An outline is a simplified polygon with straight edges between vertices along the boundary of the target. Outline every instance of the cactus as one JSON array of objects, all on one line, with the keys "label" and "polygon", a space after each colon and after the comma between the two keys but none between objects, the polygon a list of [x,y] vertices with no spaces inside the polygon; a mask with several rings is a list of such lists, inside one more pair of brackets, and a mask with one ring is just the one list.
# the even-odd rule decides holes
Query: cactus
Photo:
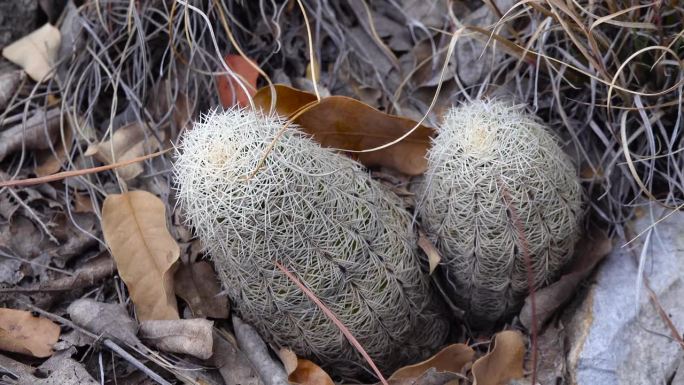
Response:
[{"label": "cactus", "polygon": [[352,378],[364,372],[364,361],[339,330],[306,295],[273,264],[277,260],[297,276],[350,330],[382,370],[394,370],[398,365],[424,357],[445,341],[448,326],[417,256],[410,215],[402,209],[399,199],[368,175],[358,163],[329,149],[322,148],[295,127],[285,127],[283,119],[248,110],[210,112],[182,138],[175,165],[179,202],[188,220],[204,244],[214,263],[222,283],[238,314],[256,327],[267,340],[279,347],[289,347],[301,356],[311,358],[342,378]]},{"label": "cactus", "polygon": [[570,257],[579,234],[582,208],[581,191],[574,167],[549,132],[521,108],[497,101],[479,101],[449,110],[428,154],[428,169],[417,188],[417,209],[422,225],[442,254],[443,274],[449,297],[466,312],[468,319],[473,326],[487,328],[518,310],[529,289],[525,252],[529,257],[534,287],[538,288],[552,281]]}]

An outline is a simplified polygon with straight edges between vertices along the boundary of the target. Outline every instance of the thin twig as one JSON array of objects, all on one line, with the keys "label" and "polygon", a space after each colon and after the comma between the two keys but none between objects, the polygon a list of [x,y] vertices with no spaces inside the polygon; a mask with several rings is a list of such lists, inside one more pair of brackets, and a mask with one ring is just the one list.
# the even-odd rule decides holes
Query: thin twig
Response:
[{"label": "thin twig", "polygon": [[[173,385],[164,379],[126,351],[114,342],[109,339],[104,339],[103,344],[140,370],[153,380],[162,385]],[[71,321],[65,318],[44,310],[26,302],[21,302],[31,310],[36,312],[50,319],[77,330],[95,341],[100,340],[99,336],[77,325]]]},{"label": "thin twig", "polygon": [[65,179],[71,177],[80,176],[102,172],[122,167],[156,157],[164,154],[172,150],[172,148],[171,148],[125,161],[102,166],[79,170],[66,171],[43,177],[31,178],[18,180],[0,181],[0,188],[9,187],[21,187],[34,185],[52,182]]},{"label": "thin twig", "polygon": [[387,381],[382,374],[366,351],[345,325],[341,322],[339,320],[332,311],[325,306],[320,299],[315,296],[303,283],[281,264],[276,261],[275,265],[291,280],[312,300],[339,329],[369,364],[383,385],[389,385]]}]

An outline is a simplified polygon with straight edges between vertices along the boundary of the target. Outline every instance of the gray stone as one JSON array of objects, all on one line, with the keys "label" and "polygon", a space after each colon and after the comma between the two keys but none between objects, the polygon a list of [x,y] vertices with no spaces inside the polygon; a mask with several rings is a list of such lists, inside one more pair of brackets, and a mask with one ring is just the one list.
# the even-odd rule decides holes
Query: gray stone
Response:
[{"label": "gray stone", "polygon": [[[580,307],[571,316],[567,329],[569,340],[568,366],[571,383],[579,385],[636,385],[666,384],[672,378],[681,360],[679,344],[672,338],[671,332],[649,298],[648,291],[639,277],[639,260],[642,255],[643,271],[663,308],[667,312],[675,327],[684,328],[684,307],[680,304],[684,295],[684,238],[681,233],[684,226],[684,212],[668,212],[657,206],[651,206],[646,210],[646,214],[634,223],[634,234],[644,233],[629,246],[621,247],[626,241],[621,242],[599,268]],[[672,214],[648,231],[650,225],[668,214]]]}]

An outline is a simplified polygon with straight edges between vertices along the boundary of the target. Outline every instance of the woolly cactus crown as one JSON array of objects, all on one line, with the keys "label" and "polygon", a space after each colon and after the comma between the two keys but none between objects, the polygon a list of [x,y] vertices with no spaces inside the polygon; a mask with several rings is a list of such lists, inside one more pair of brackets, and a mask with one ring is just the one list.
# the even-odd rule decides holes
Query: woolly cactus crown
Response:
[{"label": "woolly cactus crown", "polygon": [[496,101],[480,101],[449,110],[428,155],[428,169],[419,188],[418,211],[423,225],[442,253],[445,277],[454,301],[467,312],[472,323],[488,325],[517,310],[528,290],[528,283],[525,253],[529,254],[534,286],[539,287],[550,282],[570,257],[579,232],[581,211],[581,192],[572,163],[545,128],[520,108]]},{"label": "woolly cactus crown", "polygon": [[[238,313],[277,346],[290,347],[300,356],[311,357],[340,376],[348,378],[361,373],[364,362],[334,324],[272,263],[277,260],[298,277],[351,331],[382,370],[391,370],[407,361],[420,359],[443,342],[447,332],[447,326],[417,258],[410,217],[400,206],[399,200],[375,181],[355,162],[317,144],[293,127],[286,128],[280,118],[246,110],[232,110],[223,113],[210,112],[183,137],[175,166],[179,200],[189,222],[193,226],[211,255],[221,280]],[[261,163],[260,172],[254,172]]]}]

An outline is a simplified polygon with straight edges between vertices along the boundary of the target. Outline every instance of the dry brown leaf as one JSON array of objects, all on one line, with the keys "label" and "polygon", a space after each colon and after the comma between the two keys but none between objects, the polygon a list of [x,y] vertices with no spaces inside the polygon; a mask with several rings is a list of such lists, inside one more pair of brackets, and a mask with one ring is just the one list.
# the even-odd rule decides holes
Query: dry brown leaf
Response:
[{"label": "dry brown leaf", "polygon": [[193,319],[161,320],[149,320],[141,322],[139,336],[159,349],[167,352],[187,354],[202,359],[208,359],[212,356],[213,348],[213,322],[202,318],[197,318]]},{"label": "dry brown leaf", "polygon": [[5,58],[23,68],[30,77],[36,82],[40,82],[51,78],[53,74],[50,69],[54,63],[58,53],[61,39],[61,35],[59,30],[47,22],[42,27],[23,37],[6,47],[2,50],[2,54]]},{"label": "dry brown leaf", "polygon": [[420,377],[430,369],[434,368],[438,372],[446,372],[459,373],[465,365],[471,362],[474,356],[474,350],[466,344],[453,344],[446,347],[428,359],[419,363],[403,367],[394,372],[388,380],[391,382],[411,382]]},{"label": "dry brown leaf", "polygon": [[515,379],[523,378],[523,366],[525,351],[525,346],[522,335],[519,331],[501,331],[495,335],[494,342],[494,348],[486,355],[475,361],[472,368],[472,372],[474,381],[474,385],[503,385],[508,384],[510,380]]},{"label": "dry brown leaf", "polygon": [[59,132],[60,120],[60,113],[59,109],[52,109],[47,111],[39,110],[26,120],[25,124],[21,122],[1,132],[0,133],[0,162],[12,152],[22,150],[22,144],[25,150],[48,149],[50,145]]},{"label": "dry brown leaf", "polygon": [[[282,116],[289,117],[304,106],[317,100],[316,95],[290,87],[286,85],[276,84],[274,86],[276,94],[276,100],[275,109],[278,114]],[[269,87],[263,87],[252,97],[256,107],[260,107],[267,112],[270,109],[271,99],[271,92]]]},{"label": "dry brown leaf", "polygon": [[283,365],[288,376],[288,380],[291,384],[312,385],[333,385],[334,383],[326,372],[316,364],[309,360],[298,358],[296,354],[291,350],[286,348],[282,348],[278,351],[278,355]]},{"label": "dry brown leaf", "polygon": [[204,261],[193,263],[182,263],[175,275],[175,293],[187,303],[194,316],[199,317],[210,317],[214,318],[227,319],[229,315],[229,304],[227,296],[220,295],[221,287],[215,272],[210,264]]},{"label": "dry brown leaf", "polygon": [[[591,234],[597,238],[593,239],[583,238],[578,242],[571,265],[566,270],[559,280],[535,293],[535,304],[537,327],[541,328],[546,321],[565,303],[574,295],[577,287],[583,279],[587,277],[598,263],[611,252],[613,245],[612,240],[601,232],[595,231]],[[522,324],[529,330],[532,324],[532,311],[531,300],[528,295],[519,316]]]},{"label": "dry brown leaf", "polygon": [[[113,134],[110,140],[104,141],[96,145],[90,145],[85,154],[89,156],[93,156],[100,161],[109,164],[120,162],[128,161],[147,153],[157,151],[161,145],[159,141],[152,134],[145,136],[145,126],[138,122],[133,122],[117,129]],[[134,163],[129,165],[122,167],[117,170],[119,176],[124,180],[131,180],[143,172],[143,165],[140,163]],[[161,140],[163,140],[163,131],[160,131]]]},{"label": "dry brown leaf", "polygon": [[45,318],[34,316],[31,312],[13,309],[0,308],[0,349],[7,351],[30,355],[36,357],[47,357],[53,354],[52,346],[57,342],[60,335],[60,326]]},{"label": "dry brown leaf", "polygon": [[334,383],[328,374],[316,364],[309,360],[298,358],[296,367],[288,376],[288,380],[291,384],[310,385],[334,385]]},{"label": "dry brown leaf", "polygon": [[423,251],[427,255],[429,264],[429,272],[431,275],[441,261],[441,256],[439,252],[435,246],[432,242],[423,231],[419,231],[419,236],[417,244]]},{"label": "dry brown leaf", "polygon": [[278,352],[278,356],[282,363],[288,376],[293,372],[294,372],[297,367],[298,362],[298,358],[296,354],[291,350],[287,348],[281,348]]},{"label": "dry brown leaf", "polygon": [[[303,131],[310,134],[323,146],[337,149],[356,151],[372,149],[388,144],[404,135],[416,125],[415,121],[407,118],[386,114],[352,98],[341,96],[331,96],[316,102],[314,96],[279,84],[276,88],[276,109],[281,115],[297,117],[293,121],[300,126]],[[386,166],[397,170],[408,175],[418,175],[423,173],[427,166],[426,153],[431,144],[431,138],[434,132],[430,127],[420,125],[413,133],[398,143],[383,149],[364,153],[348,153],[368,167]],[[270,88],[264,86],[254,97],[255,105],[265,110],[270,108]]]},{"label": "dry brown leaf", "polygon": [[[242,107],[250,107],[249,98],[245,93],[240,85],[231,77],[227,75],[221,75],[216,78],[217,88],[222,107],[229,108],[235,105]],[[224,58],[228,66],[233,72],[244,80],[244,84],[249,92],[249,96],[253,96],[256,91],[256,84],[259,74],[253,62],[251,62],[239,55],[229,54]]]},{"label": "dry brown leaf", "polygon": [[128,288],[138,316],[139,320],[164,319],[179,319],[174,291],[173,276],[175,266],[180,254],[180,248],[167,229],[164,203],[151,193],[144,191],[134,191],[121,194],[109,195],[104,201],[102,213],[102,227],[105,240],[110,248],[120,275]]},{"label": "dry brown leaf", "polygon": [[74,200],[73,205],[74,212],[79,213],[90,213],[94,212],[92,200],[88,193],[81,193],[77,191],[74,191],[73,196]]}]

